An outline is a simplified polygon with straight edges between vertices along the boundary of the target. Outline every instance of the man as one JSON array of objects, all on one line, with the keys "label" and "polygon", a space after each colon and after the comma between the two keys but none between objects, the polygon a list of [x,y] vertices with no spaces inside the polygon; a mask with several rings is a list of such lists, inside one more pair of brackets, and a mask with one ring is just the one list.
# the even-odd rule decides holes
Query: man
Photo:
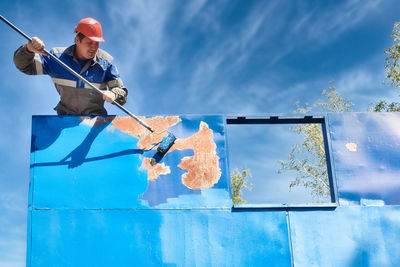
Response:
[{"label": "man", "polygon": [[116,67],[111,62],[113,57],[99,48],[99,42],[103,42],[101,24],[93,18],[85,18],[80,21],[74,31],[77,34],[75,38],[75,44],[67,48],[55,48],[50,52],[98,88],[104,92],[104,96],[87,85],[81,80],[73,75],[49,56],[42,51],[45,45],[39,38],[33,36],[32,41],[20,47],[14,54],[14,62],[17,68],[25,74],[34,75],[46,74],[51,77],[60,96],[60,101],[55,108],[58,115],[106,115],[107,112],[104,107],[104,101],[112,103],[114,100],[122,105],[126,103],[128,93],[120,78]]}]

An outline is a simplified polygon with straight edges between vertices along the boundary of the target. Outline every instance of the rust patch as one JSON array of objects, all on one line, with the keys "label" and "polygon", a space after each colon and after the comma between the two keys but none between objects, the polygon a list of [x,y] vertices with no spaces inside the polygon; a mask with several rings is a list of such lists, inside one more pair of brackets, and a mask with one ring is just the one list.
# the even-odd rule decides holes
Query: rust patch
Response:
[{"label": "rust patch", "polygon": [[97,117],[91,118],[93,117],[87,117],[81,116],[79,118],[83,124],[93,127],[99,127],[101,123],[102,124],[109,122],[112,122],[113,118],[114,117],[108,118],[110,117]]},{"label": "rust patch", "polygon": [[[183,139],[177,139],[169,151],[169,153],[175,150],[182,150],[191,149],[195,152],[193,156],[183,158],[178,166],[180,168],[188,171],[182,177],[182,183],[189,188],[194,189],[205,189],[210,188],[219,181],[221,175],[221,171],[219,167],[219,158],[216,153],[216,145],[213,138],[213,132],[205,122],[201,121],[199,131],[190,137]],[[113,127],[118,129],[139,139],[138,143],[138,147],[142,149],[151,149],[153,144],[161,142],[163,137],[167,136],[167,131],[160,134],[152,133],[146,129],[135,120],[129,117],[119,117],[112,119]],[[161,132],[166,130],[170,127],[180,122],[180,118],[176,116],[171,116],[167,117],[158,117],[150,118],[138,117],[150,126],[157,132]],[[162,174],[170,174],[170,167],[163,164],[151,164],[151,158],[144,158],[141,167],[148,170],[148,180],[154,181]]]},{"label": "rust patch", "polygon": [[142,163],[141,168],[146,169],[147,169],[148,173],[148,180],[154,181],[155,180],[162,174],[168,174],[170,173],[170,169],[169,166],[165,166],[165,163],[153,165],[151,163],[151,159],[149,158],[144,158]]},{"label": "rust patch", "polygon": [[[146,150],[152,148],[153,144],[161,142],[163,137],[167,136],[166,131],[160,134],[152,133],[141,125],[134,119],[130,117],[118,117],[113,120],[113,127],[114,127],[139,139],[138,144],[138,148]],[[181,120],[178,116],[174,116],[162,117],[158,116],[152,118],[138,117],[151,127],[156,132],[160,132],[164,131],[170,127],[180,122]]]},{"label": "rust patch", "polygon": [[[141,125],[134,119],[130,117],[118,117],[113,120],[113,127],[118,129],[139,139],[137,146],[141,149],[147,150],[152,148],[153,144],[161,142],[163,137],[167,136],[166,132],[161,133],[163,134],[152,133]],[[161,132],[166,130],[170,127],[180,122],[181,120],[178,116],[173,116],[163,117],[158,116],[153,118],[137,117],[150,126],[155,132]],[[156,164],[153,166],[150,158],[144,158],[142,164],[140,168],[147,169],[148,173],[148,180],[155,180],[162,174],[170,174],[170,168],[163,163],[161,164]]]},{"label": "rust patch", "polygon": [[195,152],[193,156],[183,158],[178,166],[180,168],[189,171],[182,175],[182,183],[189,188],[194,189],[205,189],[210,188],[219,181],[221,175],[221,171],[219,167],[219,158],[216,154],[216,145],[213,139],[213,132],[205,122],[201,122],[199,131],[192,136],[185,139],[177,139],[171,148],[170,152],[174,150],[182,150],[191,149]]},{"label": "rust patch", "polygon": [[345,145],[347,149],[351,152],[357,152],[357,144],[355,143],[348,143]]}]

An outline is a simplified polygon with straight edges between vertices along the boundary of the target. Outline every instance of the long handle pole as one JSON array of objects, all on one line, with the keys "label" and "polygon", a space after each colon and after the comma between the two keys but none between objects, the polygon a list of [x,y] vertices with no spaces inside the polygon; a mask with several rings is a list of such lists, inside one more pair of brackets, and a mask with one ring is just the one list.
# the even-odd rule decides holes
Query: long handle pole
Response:
[{"label": "long handle pole", "polygon": [[[88,85],[99,93],[103,95],[104,95],[104,93],[90,82],[83,77],[63,62],[54,55],[50,53],[45,49],[42,49],[42,51],[49,55],[49,56],[76,77],[80,79]],[[133,118],[140,124],[151,132],[155,132],[154,131],[151,127],[141,120],[128,110],[121,105],[115,101],[111,102],[118,107],[123,111]],[[29,41],[32,41],[32,39],[22,31],[5,18],[1,15],[0,14],[0,19],[2,20],[12,28],[24,37]]]}]

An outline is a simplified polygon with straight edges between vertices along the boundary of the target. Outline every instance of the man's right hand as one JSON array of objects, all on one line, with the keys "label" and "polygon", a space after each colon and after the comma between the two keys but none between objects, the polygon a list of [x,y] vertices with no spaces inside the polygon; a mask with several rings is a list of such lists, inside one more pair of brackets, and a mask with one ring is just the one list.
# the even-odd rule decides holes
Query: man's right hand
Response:
[{"label": "man's right hand", "polygon": [[37,37],[32,37],[32,41],[31,41],[26,44],[26,48],[31,52],[38,53],[45,55],[47,55],[42,51],[45,46],[42,40],[41,40]]}]

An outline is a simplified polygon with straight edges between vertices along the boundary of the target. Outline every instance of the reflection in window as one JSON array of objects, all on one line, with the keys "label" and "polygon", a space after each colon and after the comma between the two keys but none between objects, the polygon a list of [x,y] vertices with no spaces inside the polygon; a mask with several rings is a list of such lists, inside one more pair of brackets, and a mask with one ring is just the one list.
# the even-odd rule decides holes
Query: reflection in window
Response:
[{"label": "reflection in window", "polygon": [[330,188],[327,169],[324,143],[321,126],[320,124],[297,124],[289,128],[295,133],[303,138],[303,142],[293,144],[290,152],[288,155],[286,160],[277,160],[281,166],[277,173],[281,173],[292,170],[296,171],[296,178],[292,180],[289,186],[291,188],[298,186],[302,186],[308,189],[311,194],[317,202],[323,202],[330,198]]},{"label": "reflection in window", "polygon": [[249,181],[250,176],[251,178],[251,173],[249,169],[245,168],[241,171],[237,168],[230,173],[231,182],[232,198],[232,203],[235,204],[246,204],[247,202],[248,201],[244,200],[242,194],[243,194],[242,190],[247,190],[251,191],[253,186]]},{"label": "reflection in window", "polygon": [[332,203],[331,188],[325,152],[326,148],[322,128],[324,122],[323,118],[311,119],[306,120],[301,118],[293,119],[248,119],[227,119],[227,132],[229,151],[229,162],[231,175],[240,173],[239,169],[246,167],[251,175],[252,190],[241,190],[240,203],[233,200],[234,204],[238,203],[279,205]]}]

